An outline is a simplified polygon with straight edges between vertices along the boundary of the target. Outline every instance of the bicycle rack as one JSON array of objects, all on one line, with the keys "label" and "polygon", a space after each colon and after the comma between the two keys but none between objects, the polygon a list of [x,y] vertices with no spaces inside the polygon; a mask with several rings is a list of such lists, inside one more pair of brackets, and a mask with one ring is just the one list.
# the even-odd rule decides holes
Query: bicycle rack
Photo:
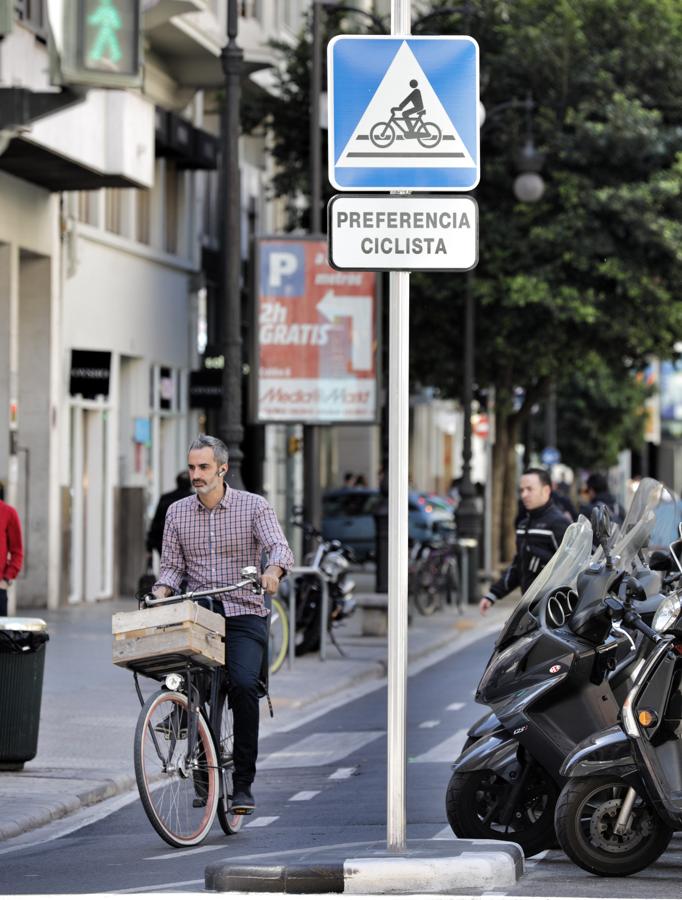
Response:
[{"label": "bicycle rack", "polygon": [[289,637],[288,668],[293,669],[295,653],[296,611],[295,578],[301,575],[314,575],[319,579],[321,591],[320,642],[319,656],[321,660],[326,661],[327,627],[326,628],[329,611],[329,595],[327,579],[324,574],[319,568],[311,566],[294,567],[288,571],[286,577],[289,582]]}]

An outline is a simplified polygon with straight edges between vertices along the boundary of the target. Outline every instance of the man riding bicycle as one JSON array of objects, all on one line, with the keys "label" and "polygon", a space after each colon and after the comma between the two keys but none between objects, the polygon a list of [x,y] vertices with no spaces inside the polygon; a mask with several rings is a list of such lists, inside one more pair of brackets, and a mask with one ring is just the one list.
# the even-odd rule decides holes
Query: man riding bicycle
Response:
[{"label": "man riding bicycle", "polygon": [[392,115],[402,111],[402,116],[411,132],[415,132],[420,116],[424,113],[425,109],[422,98],[421,92],[418,87],[418,80],[412,79],[409,86],[413,89],[401,103],[400,105],[391,109]]},{"label": "man riding bicycle", "polygon": [[[189,591],[236,582],[243,567],[255,566],[260,570],[262,553],[267,553],[268,565],[261,577],[262,588],[268,593],[276,592],[280,580],[295,561],[271,505],[260,495],[232,489],[223,481],[228,469],[228,451],[224,443],[215,437],[201,435],[189,446],[188,471],[195,494],[171,504],[166,515],[158,580],[153,588],[154,597],[161,598],[177,593],[185,580]],[[258,745],[260,674],[264,655],[267,651],[267,611],[262,597],[245,588],[229,595],[228,599],[210,601],[212,609],[226,617],[226,666],[229,682],[229,697],[234,719],[234,788],[231,808],[245,814],[252,813],[256,805],[250,788],[255,777]]]}]

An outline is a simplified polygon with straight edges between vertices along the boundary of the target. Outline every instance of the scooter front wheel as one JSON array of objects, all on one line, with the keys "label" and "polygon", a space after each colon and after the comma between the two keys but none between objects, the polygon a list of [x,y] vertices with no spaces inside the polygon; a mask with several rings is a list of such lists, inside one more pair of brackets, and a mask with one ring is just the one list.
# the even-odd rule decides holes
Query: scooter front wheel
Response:
[{"label": "scooter front wheel", "polygon": [[555,839],[553,822],[557,791],[552,779],[537,765],[533,765],[511,810],[507,810],[508,800],[515,785],[490,770],[452,774],[446,796],[446,816],[455,835],[460,838],[508,840],[519,844],[527,857],[554,846]]},{"label": "scooter front wheel", "polygon": [[625,833],[619,836],[615,831],[618,815],[629,786],[615,775],[589,778],[569,780],[562,790],[556,805],[555,821],[556,831],[562,849],[578,866],[591,873],[602,876],[626,876],[639,872],[653,863],[666,850],[673,833],[649,805],[637,795]]}]

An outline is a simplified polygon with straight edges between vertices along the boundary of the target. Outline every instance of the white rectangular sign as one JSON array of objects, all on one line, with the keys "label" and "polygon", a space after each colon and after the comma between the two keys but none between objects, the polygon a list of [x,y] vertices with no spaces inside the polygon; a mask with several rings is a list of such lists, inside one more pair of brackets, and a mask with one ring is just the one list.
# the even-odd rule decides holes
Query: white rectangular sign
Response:
[{"label": "white rectangular sign", "polygon": [[468,196],[399,196],[337,195],[329,202],[328,215],[329,261],[333,267],[340,270],[371,271],[470,270],[478,263],[478,210],[475,198]]}]

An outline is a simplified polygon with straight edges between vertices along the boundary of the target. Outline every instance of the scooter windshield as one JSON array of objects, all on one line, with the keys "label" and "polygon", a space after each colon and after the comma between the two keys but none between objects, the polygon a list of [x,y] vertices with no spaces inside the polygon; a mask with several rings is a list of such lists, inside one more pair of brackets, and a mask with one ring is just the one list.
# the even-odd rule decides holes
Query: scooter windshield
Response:
[{"label": "scooter windshield", "polygon": [[550,561],[534,580],[515,608],[502,630],[496,642],[498,646],[537,627],[537,620],[534,611],[540,598],[555,587],[566,586],[574,587],[578,576],[589,564],[592,548],[593,534],[591,524],[585,516],[580,515],[577,521],[569,526],[557,551]]},{"label": "scooter windshield", "polygon": [[[656,510],[660,505],[662,496],[665,492],[664,486],[655,479],[647,477],[643,479],[633,497],[629,508],[622,525],[614,525],[610,537],[610,555],[622,556],[623,544],[632,530],[646,515],[650,511]],[[598,563],[604,558],[603,546],[599,545],[595,550],[591,559],[591,563]]]},{"label": "scooter windshield", "polygon": [[628,571],[640,550],[647,546],[656,522],[656,515],[654,509],[647,509],[641,518],[631,529],[628,533],[621,535],[614,545],[612,552],[613,557],[618,569]]}]

